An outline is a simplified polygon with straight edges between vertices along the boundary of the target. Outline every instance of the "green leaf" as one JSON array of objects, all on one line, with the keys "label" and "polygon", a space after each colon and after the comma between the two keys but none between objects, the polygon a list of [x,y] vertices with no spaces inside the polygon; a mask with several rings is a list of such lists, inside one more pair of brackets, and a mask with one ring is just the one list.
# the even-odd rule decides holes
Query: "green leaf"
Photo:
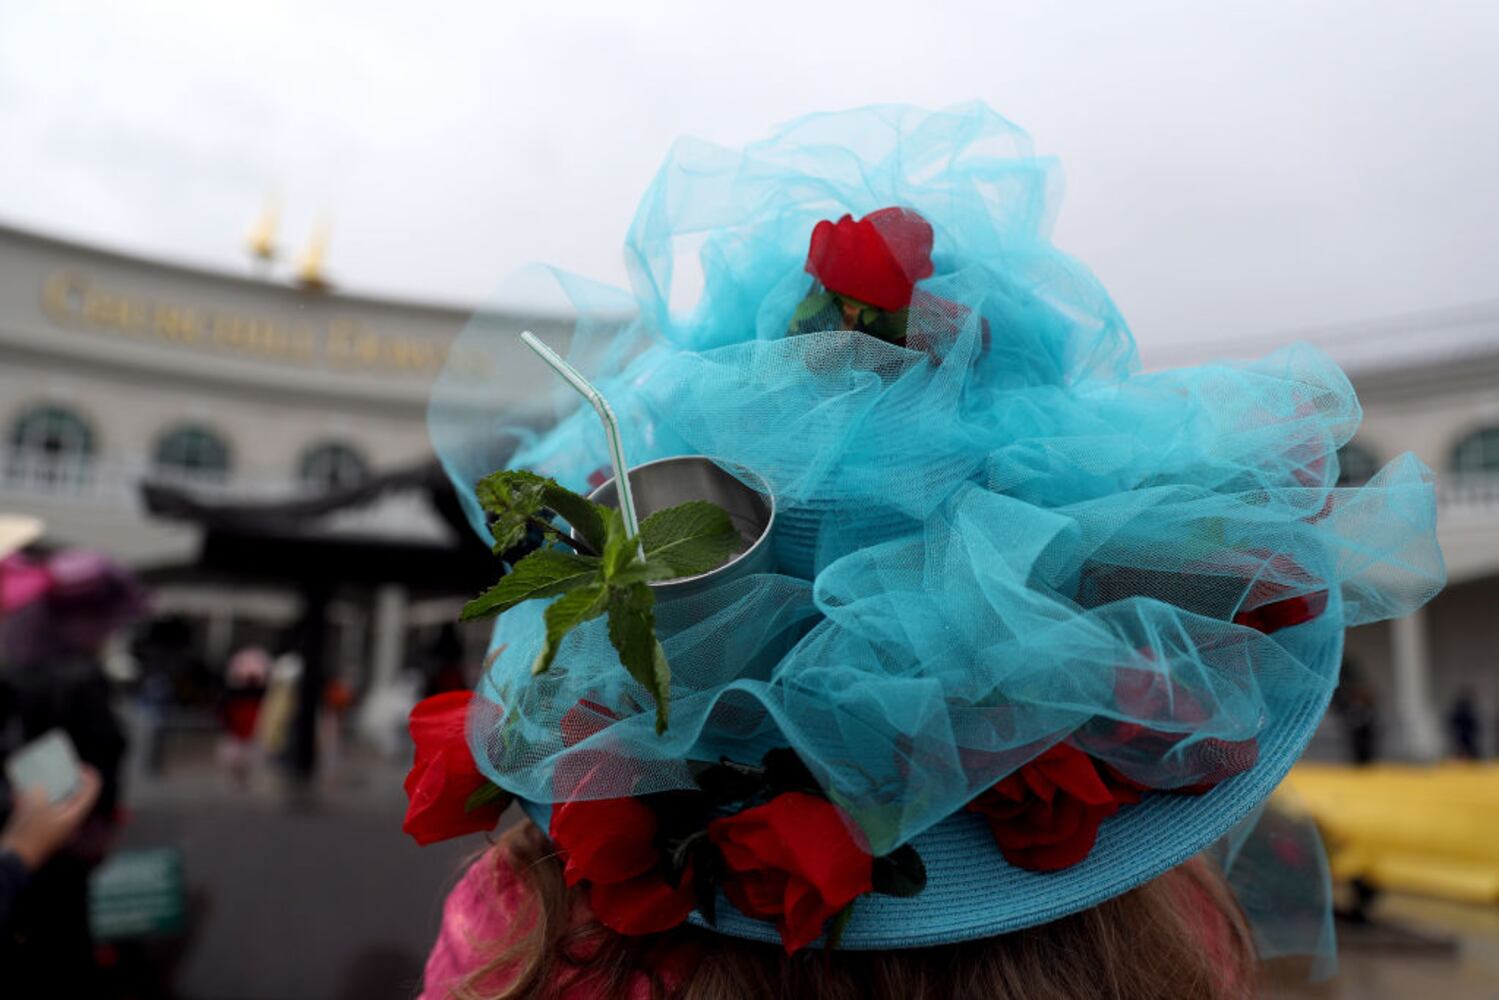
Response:
[{"label": "green leaf", "polygon": [[508,804],[511,795],[504,789],[490,782],[486,782],[469,795],[465,802],[465,812],[472,812],[491,803],[500,802]]},{"label": "green leaf", "polygon": [[505,470],[485,476],[476,486],[476,495],[483,508],[495,517],[491,527],[497,551],[503,551],[524,540],[529,520],[543,517],[543,510],[551,510],[567,522],[595,553],[603,549],[605,530],[601,506],[561,486],[553,480],[525,470]]},{"label": "green leaf", "polygon": [[608,598],[611,591],[607,585],[600,583],[574,589],[565,594],[547,607],[544,613],[546,632],[543,646],[532,666],[532,675],[544,673],[554,660],[562,639],[571,630],[584,622],[603,614],[608,606]]},{"label": "green leaf", "polygon": [[602,560],[604,579],[612,583],[616,581],[618,577],[636,558],[638,546],[626,532],[622,515],[617,509],[605,509],[604,519],[605,533]]},{"label": "green leaf", "polygon": [[823,292],[810,294],[796,307],[791,322],[791,327],[796,328],[831,309],[836,309],[836,299],[831,293]]},{"label": "green leaf", "polygon": [[621,588],[612,588],[608,608],[609,635],[622,663],[631,675],[651,693],[656,703],[656,732],[665,733],[669,722],[670,669],[660,643],[656,638],[653,606],[655,597],[647,586],[643,583]]},{"label": "green leaf", "polygon": [[647,562],[666,567],[677,577],[694,576],[714,569],[726,562],[742,544],[742,539],[725,510],[707,501],[696,500],[677,505],[651,514],[641,525],[641,537]]},{"label": "green leaf", "polygon": [[839,949],[843,936],[852,918],[855,900],[848,903],[833,919],[827,933],[827,947],[830,951]]},{"label": "green leaf", "polygon": [[486,476],[476,484],[476,495],[481,505],[493,518],[490,527],[496,553],[501,553],[524,541],[532,517],[538,516],[542,506],[543,479],[530,473],[502,471]]},{"label": "green leaf", "polygon": [[465,621],[505,612],[523,601],[551,597],[579,587],[597,583],[601,564],[597,558],[564,552],[554,549],[542,549],[531,553],[517,563],[514,568],[493,587],[466,605],[460,616]]},{"label": "green leaf", "polygon": [[671,567],[663,563],[655,562],[642,562],[636,559],[615,572],[608,580],[612,586],[620,587],[640,583],[658,582],[676,578],[681,575]]}]

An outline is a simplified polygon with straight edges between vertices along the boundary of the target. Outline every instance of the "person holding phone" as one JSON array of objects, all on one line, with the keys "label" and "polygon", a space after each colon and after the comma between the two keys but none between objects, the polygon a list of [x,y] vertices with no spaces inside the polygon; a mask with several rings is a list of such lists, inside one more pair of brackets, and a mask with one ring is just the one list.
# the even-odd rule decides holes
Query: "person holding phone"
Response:
[{"label": "person holding phone", "polygon": [[[101,993],[103,974],[97,963],[89,921],[88,888],[91,873],[107,854],[121,822],[122,763],[126,748],[125,735],[113,707],[113,693],[102,669],[102,651],[110,636],[131,624],[145,610],[145,592],[129,571],[102,553],[64,549],[42,559],[47,584],[40,596],[0,617],[0,755],[6,759],[10,803],[0,800],[0,822],[10,823],[7,805],[19,811],[21,862],[39,846],[54,845],[50,854],[20,880],[16,860],[8,861],[15,894],[0,942],[0,968],[5,972],[5,996],[89,996]],[[44,764],[36,781],[8,766],[56,732],[67,739],[79,767],[64,783],[46,777],[66,770]],[[25,791],[39,784],[48,788],[53,806],[66,802],[58,816],[49,809],[30,813]],[[65,837],[60,831],[77,819]],[[84,764],[93,772],[84,779]]]},{"label": "person holding phone", "polygon": [[32,874],[73,838],[89,816],[102,788],[100,776],[94,768],[83,764],[76,788],[68,796],[54,800],[44,788],[34,787],[20,790],[15,798],[10,816],[0,831],[0,928],[7,927],[17,899]]}]

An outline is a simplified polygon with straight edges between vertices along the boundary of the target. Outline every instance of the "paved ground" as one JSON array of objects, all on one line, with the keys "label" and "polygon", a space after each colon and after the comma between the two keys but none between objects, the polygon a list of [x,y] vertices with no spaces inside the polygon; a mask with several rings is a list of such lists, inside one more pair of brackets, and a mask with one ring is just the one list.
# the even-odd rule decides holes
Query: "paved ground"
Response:
[{"label": "paved ground", "polygon": [[1315,986],[1283,987],[1274,994],[1287,1000],[1322,998],[1341,1000],[1499,1000],[1499,907],[1476,907],[1410,897],[1388,896],[1377,902],[1373,910],[1375,928],[1340,927],[1339,975],[1333,981]]},{"label": "paved ground", "polygon": [[137,786],[123,848],[175,845],[183,851],[193,918],[174,979],[177,993],[186,1000],[395,1000],[415,996],[425,955],[435,933],[443,895],[467,856],[485,846],[480,836],[420,849],[399,830],[404,809],[400,770],[362,761],[356,775],[318,797],[298,802],[264,788],[249,793],[233,789],[210,767],[178,772],[162,787]]}]

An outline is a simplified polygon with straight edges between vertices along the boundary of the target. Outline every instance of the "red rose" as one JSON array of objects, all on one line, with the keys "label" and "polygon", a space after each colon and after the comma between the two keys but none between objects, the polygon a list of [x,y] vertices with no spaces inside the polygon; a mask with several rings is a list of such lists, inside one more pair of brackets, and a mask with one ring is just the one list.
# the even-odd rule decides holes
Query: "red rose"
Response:
[{"label": "red rose", "polygon": [[876,211],[855,222],[850,214],[835,222],[821,221],[813,230],[805,269],[830,291],[887,311],[897,311],[910,305],[914,284],[934,273],[930,255],[934,239],[932,227],[923,217],[908,208],[892,207]]},{"label": "red rose", "polygon": [[1070,744],[1056,744],[969,803],[966,809],[984,815],[1007,862],[1031,871],[1056,871],[1083,860],[1093,848],[1099,825],[1122,805],[1138,801],[1139,793],[1131,786],[1106,780],[1092,759]]},{"label": "red rose", "polygon": [[671,886],[660,871],[662,856],[655,843],[658,825],[655,813],[639,800],[628,798],[565,801],[554,806],[549,833],[565,859],[564,877],[570,886],[586,881],[590,907],[602,923],[619,934],[640,935],[661,932],[682,924],[694,907],[692,870],[685,871],[676,887]]},{"label": "red rose", "polygon": [[586,740],[608,728],[611,723],[618,720],[618,716],[608,708],[586,698],[580,700],[564,714],[560,721],[560,730],[565,748],[570,748]]},{"label": "red rose", "polygon": [[474,761],[465,736],[465,720],[473,692],[456,690],[427,698],[415,706],[409,716],[409,727],[415,746],[415,762],[404,783],[409,804],[402,829],[422,845],[494,828],[506,803],[498,800],[470,810],[466,807],[470,795],[488,783]]},{"label": "red rose", "polygon": [[[1250,768],[1257,762],[1258,747],[1256,739],[1228,740],[1213,736],[1180,746],[1191,734],[1178,728],[1159,729],[1137,722],[1099,719],[1099,724],[1078,735],[1084,749],[1098,756],[1143,767],[1161,778],[1156,790],[1197,795]],[[1127,666],[1116,671],[1114,688],[1115,704],[1128,717],[1173,726],[1201,726],[1211,715],[1192,691],[1163,672]],[[1147,787],[1112,769],[1106,770],[1141,791]]]},{"label": "red rose", "polygon": [[1239,611],[1233,618],[1233,623],[1253,628],[1266,634],[1307,622],[1319,616],[1325,611],[1329,595],[1325,589],[1305,595],[1295,596],[1260,605],[1252,609]]},{"label": "red rose", "polygon": [[725,869],[723,888],[730,901],[746,915],[776,922],[787,954],[793,953],[818,938],[826,922],[859,896],[872,891],[873,861],[866,847],[857,840],[843,811],[824,799],[800,792],[789,792],[774,797],[770,802],[709,823],[708,838],[721,852]]},{"label": "red rose", "polygon": [[1239,611],[1233,617],[1233,623],[1250,627],[1267,634],[1312,620],[1325,612],[1329,596],[1328,591],[1320,586],[1320,581],[1288,555],[1258,551],[1249,554],[1260,557],[1263,561],[1257,576],[1250,584]]}]

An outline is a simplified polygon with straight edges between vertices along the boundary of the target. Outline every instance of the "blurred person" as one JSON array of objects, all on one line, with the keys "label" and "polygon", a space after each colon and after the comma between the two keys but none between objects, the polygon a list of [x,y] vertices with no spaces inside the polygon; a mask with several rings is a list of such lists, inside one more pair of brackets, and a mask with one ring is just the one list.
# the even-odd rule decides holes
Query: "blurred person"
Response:
[{"label": "blurred person", "polygon": [[288,750],[292,720],[295,714],[302,668],[301,655],[294,651],[280,653],[272,662],[269,683],[266,689],[257,718],[255,737],[260,746],[264,759],[280,761]]},{"label": "blurred person", "polygon": [[70,796],[54,803],[41,789],[22,789],[14,794],[9,818],[0,829],[0,934],[6,930],[22,890],[30,876],[71,840],[87,820],[102,788],[98,772],[86,765],[82,767],[79,788]]},{"label": "blurred person", "polygon": [[21,550],[42,535],[43,525],[38,519],[0,514],[0,619],[8,612],[24,607],[45,593],[49,580],[44,564],[41,560],[29,557]]},{"label": "blurred person", "polygon": [[342,763],[344,726],[357,700],[353,686],[342,674],[329,679],[324,686],[317,726],[320,751],[318,764],[323,780],[330,783],[336,781]]},{"label": "blurred person", "polygon": [[112,693],[100,660],[107,640],[143,613],[147,596],[133,575],[102,553],[66,549],[45,559],[45,592],[0,621],[0,690],[3,694],[0,722],[0,754],[7,754],[49,730],[62,729],[72,740],[82,761],[93,769],[99,787],[78,830],[69,842],[32,873],[14,908],[10,933],[0,944],[0,967],[7,970],[7,984],[25,984],[18,996],[45,995],[86,995],[97,982],[88,919],[88,877],[108,851],[120,821],[121,767],[127,743],[112,703]]},{"label": "blurred person", "polygon": [[192,701],[202,684],[200,675],[207,672],[196,652],[193,629],[185,618],[178,615],[154,619],[138,632],[132,644],[132,652],[140,667],[140,677],[134,693],[138,731],[133,735],[139,746],[135,765],[148,775],[160,774],[164,764],[166,727],[169,713],[174,706]]},{"label": "blurred person", "polygon": [[1377,703],[1373,688],[1365,681],[1358,664],[1350,659],[1345,660],[1340,671],[1339,683],[1332,700],[1332,709],[1341,721],[1351,762],[1357,766],[1366,766],[1373,763],[1377,756],[1378,731],[1377,726]]},{"label": "blurred person", "polygon": [[1477,760],[1479,756],[1480,723],[1475,691],[1470,687],[1465,687],[1459,691],[1447,716],[1447,723],[1454,756],[1462,760]]},{"label": "blurred person", "polygon": [[257,762],[260,745],[256,739],[257,723],[272,668],[270,656],[263,647],[253,646],[239,650],[231,657],[226,667],[224,691],[220,701],[219,713],[224,732],[220,742],[218,754],[220,761],[238,786],[244,787],[248,783]]}]

